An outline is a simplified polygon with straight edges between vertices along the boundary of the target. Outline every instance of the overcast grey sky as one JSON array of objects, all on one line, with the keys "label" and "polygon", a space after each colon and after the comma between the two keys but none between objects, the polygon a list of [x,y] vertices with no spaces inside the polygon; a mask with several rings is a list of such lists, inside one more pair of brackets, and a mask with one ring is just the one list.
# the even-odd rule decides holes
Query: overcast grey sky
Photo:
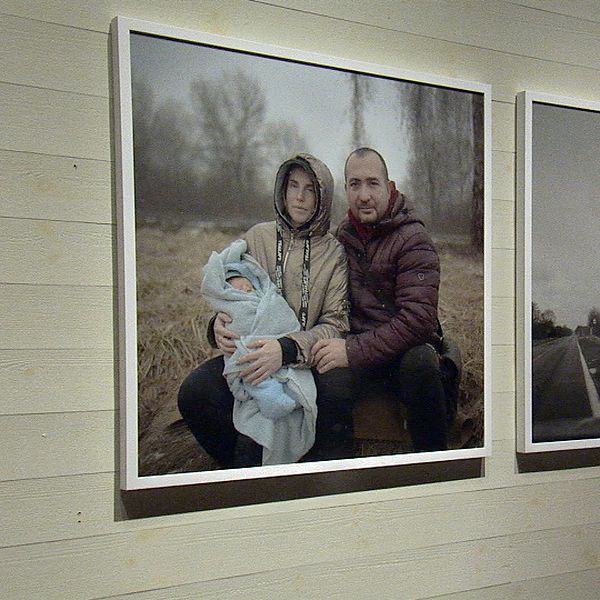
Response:
[{"label": "overcast grey sky", "polygon": [[[174,98],[183,103],[190,103],[190,84],[197,79],[211,79],[218,81],[222,73],[236,70],[241,67],[257,79],[267,99],[267,113],[270,120],[294,121],[309,144],[308,150],[326,163],[336,179],[342,179],[344,157],[352,150],[350,134],[350,79],[348,74],[337,70],[260,57],[188,43],[132,34],[131,41],[133,75],[142,77],[153,89],[158,99]],[[392,178],[400,185],[406,174],[407,149],[400,123],[401,116],[397,81],[373,78],[373,92],[365,122],[370,135],[369,143],[379,150],[385,158]]]},{"label": "overcast grey sky", "polygon": [[600,223],[600,113],[565,107],[536,103],[533,110],[533,181],[532,242],[533,246],[532,269],[532,299],[543,309],[553,309],[559,323],[572,327],[587,324],[587,315],[592,306],[600,307],[600,252],[598,227]]}]

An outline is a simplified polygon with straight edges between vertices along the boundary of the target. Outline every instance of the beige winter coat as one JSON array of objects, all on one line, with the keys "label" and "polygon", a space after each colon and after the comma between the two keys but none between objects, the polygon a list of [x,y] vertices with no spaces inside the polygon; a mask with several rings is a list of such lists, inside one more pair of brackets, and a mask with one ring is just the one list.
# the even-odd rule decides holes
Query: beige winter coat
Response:
[{"label": "beige winter coat", "polygon": [[[274,199],[277,221],[256,224],[245,235],[249,252],[269,274],[272,280],[276,279],[276,255],[277,223],[279,223],[283,239],[283,294],[289,304],[298,315],[301,304],[301,285],[305,238],[310,235],[310,252],[309,297],[306,330],[287,335],[297,343],[301,352],[299,365],[309,366],[310,349],[317,340],[325,338],[342,337],[349,331],[347,293],[347,267],[345,253],[342,246],[329,231],[333,188],[333,180],[327,167],[312,155],[302,154],[281,165],[276,179]],[[315,216],[303,227],[294,230],[288,221],[283,202],[288,173],[293,166],[308,163],[316,178],[319,191]]]}]

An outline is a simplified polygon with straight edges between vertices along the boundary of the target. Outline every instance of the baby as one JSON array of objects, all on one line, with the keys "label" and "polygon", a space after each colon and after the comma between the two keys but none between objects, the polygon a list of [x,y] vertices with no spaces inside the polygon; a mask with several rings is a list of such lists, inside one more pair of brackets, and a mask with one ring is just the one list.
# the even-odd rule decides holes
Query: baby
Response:
[{"label": "baby", "polygon": [[[248,385],[241,382],[245,392],[257,402],[260,412],[266,417],[277,420],[285,416],[295,409],[298,405],[289,395],[286,390],[286,384],[271,377],[260,383]],[[242,262],[226,264],[225,281],[234,288],[244,293],[260,295],[260,283]],[[287,304],[281,296],[277,295],[271,298],[272,310],[277,311],[282,302],[287,308]],[[251,332],[260,335],[269,335],[268,331]],[[251,278],[255,280],[253,285]]]},{"label": "baby", "polygon": [[279,292],[269,275],[253,257],[246,253],[247,243],[239,238],[219,253],[213,252],[203,269],[201,293],[215,311],[227,314],[232,319],[227,328],[238,336],[235,340],[236,349],[231,356],[224,356],[223,375],[233,396],[233,423],[237,431],[250,438],[263,447],[262,465],[269,465],[297,462],[314,444],[317,414],[316,387],[311,369],[284,365],[263,382],[257,385],[245,384],[241,374],[247,367],[238,360],[252,351],[253,342],[271,339],[280,339],[302,329],[294,311]]}]

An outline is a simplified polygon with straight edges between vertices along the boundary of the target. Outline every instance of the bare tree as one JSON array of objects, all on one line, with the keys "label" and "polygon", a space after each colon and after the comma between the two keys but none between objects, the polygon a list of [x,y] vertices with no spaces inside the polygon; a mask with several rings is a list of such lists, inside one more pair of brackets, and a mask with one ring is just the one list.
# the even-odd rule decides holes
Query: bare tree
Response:
[{"label": "bare tree", "polygon": [[541,310],[536,302],[532,302],[532,319],[535,321],[540,321],[541,319]]},{"label": "bare tree", "polygon": [[312,151],[311,150],[306,139],[300,132],[296,124],[290,123],[283,120],[267,124],[265,131],[265,136],[268,143],[269,150],[266,154],[265,160],[266,178],[274,181],[276,170],[285,160],[299,153],[304,153]]},{"label": "bare tree", "polygon": [[558,338],[572,335],[573,331],[565,325],[560,325],[556,324],[556,316],[554,311],[550,309],[541,310],[535,302],[532,305],[532,313],[531,332],[533,340],[538,340],[550,338]]},{"label": "bare tree", "polygon": [[367,102],[371,94],[371,82],[369,77],[354,73],[350,75],[351,95],[351,105],[350,109],[352,125],[352,148],[356,148],[369,145],[369,141],[366,132],[364,116]]},{"label": "bare tree", "polygon": [[265,137],[266,101],[258,83],[240,70],[233,73],[224,73],[219,81],[209,80],[198,80],[192,86],[192,97],[196,108],[195,113],[198,130],[197,154],[206,170],[227,173],[233,180],[244,181],[247,187],[254,188],[256,184],[258,163],[263,158],[267,143]]},{"label": "bare tree", "polygon": [[147,86],[140,82],[134,83],[134,124],[136,204],[139,219],[166,219],[182,222],[188,220],[229,220],[244,226],[272,215],[272,191],[276,167],[293,153],[310,150],[296,125],[287,121],[270,122],[267,118],[266,98],[258,83],[243,72],[223,73],[219,78],[197,80],[191,87],[192,108],[171,98],[158,106]]},{"label": "bare tree", "polygon": [[596,307],[592,307],[588,314],[588,325],[590,329],[591,334],[595,336],[600,336],[600,310]]},{"label": "bare tree", "polygon": [[428,215],[428,224],[434,231],[463,233],[468,237],[470,233],[474,169],[473,126],[471,99],[469,94],[455,90],[417,84],[407,84],[399,88],[402,102],[403,118],[408,132],[411,151],[407,190],[419,208]]},{"label": "bare tree", "polygon": [[149,219],[162,221],[168,214],[169,220],[180,219],[183,214],[194,210],[193,200],[197,195],[199,178],[193,167],[193,146],[190,134],[190,117],[182,105],[173,101],[168,101],[158,106],[149,88],[142,82],[134,81],[133,108],[134,165],[136,198],[136,214],[139,224]]}]

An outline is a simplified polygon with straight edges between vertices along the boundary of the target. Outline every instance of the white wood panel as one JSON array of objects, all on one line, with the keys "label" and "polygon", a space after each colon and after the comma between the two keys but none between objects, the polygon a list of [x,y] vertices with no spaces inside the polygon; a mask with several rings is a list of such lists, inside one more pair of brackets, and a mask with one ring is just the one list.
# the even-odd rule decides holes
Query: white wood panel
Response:
[{"label": "white wood panel", "polygon": [[492,194],[494,199],[509,201],[514,203],[515,189],[515,156],[514,152],[494,152],[492,158]]},{"label": "white wood panel", "polygon": [[40,220],[0,218],[0,283],[87,285],[112,286],[113,280],[113,227],[109,225]]},{"label": "white wood panel", "polygon": [[127,521],[119,522],[115,519],[114,494],[114,472],[71,476],[20,480],[0,482],[0,525],[2,529],[2,546],[31,544],[58,539],[77,538],[129,530],[143,529],[149,526],[156,526],[156,521]]},{"label": "white wood panel", "polygon": [[492,104],[492,142],[494,151],[509,152],[514,152],[515,146],[514,126],[515,110],[514,102],[502,102],[494,101]]},{"label": "white wood panel", "polygon": [[4,42],[0,46],[0,63],[2,67],[0,78],[4,83],[13,83],[92,95],[107,96],[109,73],[106,57],[108,43],[107,34],[88,31],[26,19],[5,16],[0,21],[0,38]]},{"label": "white wood panel", "polygon": [[492,285],[492,295],[496,298],[512,298],[514,295],[514,250],[510,249],[497,248],[492,251],[492,268],[493,272]]},{"label": "white wood panel", "polygon": [[192,24],[205,24],[207,28],[216,33],[221,33],[225,23],[236,20],[243,15],[254,14],[257,18],[266,15],[262,6],[248,7],[248,0],[220,0],[217,6],[210,2],[180,2],[174,3],[164,0],[145,2],[138,0],[99,0],[92,5],[71,0],[45,0],[34,4],[17,0],[3,0],[2,13],[39,20],[48,23],[59,24],[106,33],[108,33],[111,20],[118,15],[160,22],[169,16],[178,27],[188,27]]},{"label": "white wood panel", "polygon": [[[359,553],[367,531],[373,530],[381,549],[393,550],[398,541],[381,533],[388,527],[391,532],[402,531],[406,547],[437,543],[440,528],[447,530],[451,521],[449,541],[476,539],[492,534],[501,535],[544,529],[550,519],[554,528],[595,522],[598,512],[598,478],[582,478],[583,473],[574,472],[581,478],[561,482],[555,474],[544,474],[545,481],[539,482],[514,479],[511,485],[498,490],[487,477],[446,484],[431,484],[387,491],[391,499],[378,498],[375,492],[353,494],[351,500],[344,496],[289,502],[283,505],[266,505],[249,508],[232,509],[160,518],[120,521],[114,519],[113,494],[113,475],[108,473],[14,481],[0,483],[0,522],[2,526],[4,546],[15,546],[64,539],[88,538],[99,535],[133,533],[148,529],[171,529],[176,539],[182,526],[193,528],[199,544],[208,544],[218,529],[231,545],[235,537],[234,530],[239,529],[241,538],[251,537],[249,532],[264,528],[272,521],[278,529],[286,522],[291,531],[307,529],[306,539],[310,539],[325,527],[332,539],[346,540]],[[357,520],[361,523],[355,535],[346,533],[355,529]],[[456,491],[462,489],[461,502],[456,501]],[[367,549],[376,552],[374,539]],[[502,519],[509,509],[512,518]]]},{"label": "white wood panel", "polygon": [[514,345],[514,297],[492,297],[492,343],[495,345]]},{"label": "white wood panel", "polygon": [[114,471],[115,423],[115,411],[65,413],[37,415],[0,416],[0,437],[2,441],[3,460],[0,464],[0,480],[7,480],[48,477],[86,473]]},{"label": "white wood panel", "polygon": [[492,218],[492,248],[515,249],[515,206],[514,202],[505,200],[495,200],[493,201]]},{"label": "white wood panel", "polygon": [[[492,49],[511,56],[530,56],[549,61],[600,68],[600,52],[598,6],[593,0],[583,3],[572,2],[574,8],[566,8],[563,2],[554,1],[553,13],[545,9],[543,0],[539,9],[526,7],[527,1],[517,5],[513,2],[489,2],[485,0],[425,0],[391,3],[386,0],[373,0],[367,5],[353,3],[350,11],[346,3],[335,0],[286,0],[263,2],[258,6],[251,2],[221,1],[221,12],[207,3],[191,5],[187,3],[152,2],[104,0],[92,7],[61,3],[44,0],[32,5],[14,0],[4,0],[5,13],[38,18],[57,23],[64,23],[106,32],[112,16],[119,14],[163,22],[168,18],[173,25],[190,27],[190,23],[205,23],[213,32],[229,34],[231,28],[264,29],[271,24],[278,26],[293,15],[295,21],[313,19],[327,22],[319,27],[312,26],[312,32],[325,26],[373,28],[383,35],[423,38],[433,42],[444,41],[469,47],[474,54],[479,49]],[[358,36],[357,44],[364,41],[364,36]],[[288,38],[294,36],[294,32],[287,31]]]},{"label": "white wood panel", "polygon": [[[382,528],[381,519],[385,520],[387,512],[397,520],[416,518],[411,507],[422,506],[421,518],[430,511],[434,518],[443,519],[440,528],[445,530],[449,519],[443,515],[448,505],[451,513],[466,503],[465,511],[482,513],[474,521],[470,518],[458,526],[465,540],[485,535],[492,526],[497,534],[505,514],[502,503],[511,508],[511,523],[515,504],[525,508],[514,512],[514,524],[501,532],[518,532],[523,526],[533,530],[537,527],[535,519],[546,520],[545,505],[549,502],[552,519],[561,525],[583,523],[595,510],[595,500],[588,506],[576,511],[560,508],[572,504],[578,505],[579,496],[585,504],[600,482],[600,468],[582,468],[563,471],[550,471],[520,475],[513,469],[514,439],[494,442],[493,457],[486,461],[486,476],[464,480],[317,497],[278,503],[263,504],[146,519],[121,520],[115,513],[114,473],[105,473],[0,482],[0,521],[3,533],[3,545],[9,546],[100,535],[195,525],[206,534],[214,530],[210,523],[219,523],[220,529],[236,528],[249,519],[255,525],[285,516],[289,523],[296,522],[301,530],[304,522],[324,520],[329,524],[337,519],[340,523],[359,518],[374,520],[375,532]],[[493,514],[485,513],[491,522],[485,520],[482,511],[491,502]],[[399,541],[383,537],[378,542],[393,545]],[[539,508],[534,516],[528,512],[530,504]],[[411,543],[407,531],[402,543]]]},{"label": "white wood panel", "polygon": [[[562,600],[597,600],[597,591],[600,586],[600,570],[586,570],[515,582],[449,594],[430,596],[421,600]],[[246,600],[253,598],[264,600],[271,598],[278,600],[281,592],[287,593],[289,598],[299,598],[306,597],[297,593],[298,587],[293,590],[284,590],[276,589],[276,585],[266,586],[259,580],[259,576],[250,576],[238,579],[239,587],[234,589],[234,581],[193,584],[160,590],[114,596],[112,600],[189,600],[197,598],[209,598],[226,593],[228,599],[242,598]],[[375,588],[364,598],[403,598],[395,585],[401,576],[395,575],[390,582],[381,582],[382,589]],[[355,599],[354,590],[348,589],[348,598]],[[321,597],[317,591],[315,597]]]},{"label": "white wood panel", "polygon": [[37,286],[29,285],[0,285],[0,313],[2,317],[0,348],[11,349],[74,348],[112,349],[114,336],[113,321],[113,289],[108,287]]},{"label": "white wood panel", "polygon": [[[339,538],[327,534],[327,522],[318,532],[303,525],[301,531],[270,519],[265,529],[239,531],[227,541],[227,532],[216,530],[212,535],[198,540],[198,530],[193,526],[76,540],[66,540],[0,550],[0,574],[10,568],[11,576],[7,583],[8,597],[35,597],[39,579],[44,581],[45,599],[89,598],[208,581],[200,597],[229,598],[240,589],[240,578],[255,573],[252,584],[243,586],[246,590],[260,588],[265,597],[306,597],[347,598],[350,590],[356,598],[373,598],[373,589],[380,590],[374,596],[385,598],[415,598],[500,584],[580,570],[598,569],[600,565],[600,524],[596,523],[452,543],[439,543],[439,530],[434,533],[438,543],[429,546],[424,541],[414,548],[405,546],[387,551],[372,538],[374,532],[362,529],[358,517]],[[403,534],[403,530],[385,528],[377,533],[384,541]],[[578,552],[564,552],[564,547],[578,547]],[[351,544],[343,542],[350,536],[358,541]],[[290,538],[294,539],[294,552],[289,551]],[[411,538],[420,539],[420,533],[415,531]],[[69,583],[66,588],[63,582],[67,576]],[[103,564],[102,573],[96,567]]]},{"label": "white wood panel", "polygon": [[111,157],[109,103],[109,99],[7,84],[0,84],[0,114],[4,115],[0,123],[0,149],[93,159],[108,161]]},{"label": "white wood panel", "polygon": [[6,151],[0,151],[1,176],[0,181],[0,216],[107,223],[112,223],[111,163],[107,162]]},{"label": "white wood panel", "polygon": [[540,11],[554,12],[560,15],[566,15],[579,18],[585,22],[590,21],[594,21],[600,24],[600,6],[596,0],[570,0],[568,3],[563,0],[520,0],[519,4],[542,10]]},{"label": "white wood panel", "polygon": [[83,349],[50,349],[0,350],[0,390],[2,390],[2,402],[0,406],[0,414],[21,414],[102,410],[113,410],[116,404],[114,378],[114,357],[109,349]]},{"label": "white wood panel", "polygon": [[[547,600],[583,599],[592,600],[597,598],[597,591],[600,586],[600,570],[586,570],[529,580],[516,582],[461,592],[431,596],[422,600],[529,600],[536,598]],[[279,591],[270,586],[263,586],[258,580],[258,576],[241,578],[238,588],[230,590],[228,586],[233,587],[233,582],[217,582],[194,584],[161,590],[114,596],[113,600],[189,600],[193,598],[212,597],[227,590],[227,598],[259,598],[263,600],[270,598],[279,599]],[[400,593],[389,581],[386,587],[383,583],[383,591],[375,589],[365,598],[382,597],[380,593],[389,594]],[[352,590],[348,590],[348,598],[357,598]],[[292,597],[302,597],[289,590],[285,590]],[[395,576],[392,581],[398,581],[399,577]],[[402,597],[398,595],[392,598]]]},{"label": "white wood panel", "polygon": [[592,570],[580,571],[533,579],[526,581],[513,582],[488,588],[435,596],[435,600],[530,600],[536,598],[547,600],[593,600],[597,598],[600,587],[600,570],[594,569]]},{"label": "white wood panel", "polygon": [[[576,32],[568,33],[568,47],[581,45],[583,54],[576,65],[549,61],[545,40],[536,39],[536,45],[541,45],[540,57],[520,56],[514,48],[519,43],[516,35],[508,39],[509,51],[505,52],[473,46],[469,41],[469,34],[455,42],[436,39],[429,34],[405,33],[348,21],[348,9],[342,4],[329,5],[344,13],[344,18],[339,20],[307,12],[248,2],[241,2],[221,3],[221,10],[201,5],[194,9],[189,4],[127,2],[119,3],[114,0],[105,0],[89,7],[74,6],[67,10],[51,0],[46,0],[27,6],[16,0],[9,0],[5,9],[7,13],[67,24],[78,23],[81,27],[107,32],[112,18],[118,14],[268,43],[353,59],[492,84],[495,99],[514,103],[514,95],[527,84],[530,88],[562,94],[600,99],[600,78],[594,77],[599,65],[589,64],[590,46],[597,43],[593,34]],[[420,2],[407,9],[406,18],[419,15]],[[386,5],[380,16],[394,14],[394,5],[381,0]],[[465,13],[449,4],[451,12],[464,21]],[[431,28],[442,20],[439,13],[427,23]],[[556,28],[544,29],[549,37],[562,34]],[[479,9],[490,14],[489,3],[482,3]],[[511,27],[516,27],[516,21],[506,18]],[[467,19],[469,31],[476,30]],[[436,2],[431,2],[431,10],[435,10]],[[375,10],[369,18],[376,19]],[[289,27],[292,18],[295,27]],[[555,41],[552,47],[560,47]]]},{"label": "white wood panel", "polygon": [[515,399],[514,392],[493,392],[492,397],[491,406],[492,414],[493,436],[494,440],[513,440],[515,435]]},{"label": "white wood panel", "polygon": [[515,380],[514,347],[507,345],[502,346],[496,346],[492,348],[492,374],[493,390],[497,393],[514,392]]},{"label": "white wood panel", "polygon": [[[589,21],[572,18],[563,13],[534,10],[513,2],[491,2],[483,0],[421,0],[412,3],[406,2],[391,3],[386,0],[375,0],[365,4],[355,4],[350,12],[343,3],[333,1],[325,2],[321,0],[270,0],[270,4],[361,23],[382,29],[409,33],[472,46],[497,50],[506,53],[528,56],[570,64],[586,65],[596,69],[600,67],[600,24]],[[473,27],[473,22],[477,22],[479,26]]]}]

